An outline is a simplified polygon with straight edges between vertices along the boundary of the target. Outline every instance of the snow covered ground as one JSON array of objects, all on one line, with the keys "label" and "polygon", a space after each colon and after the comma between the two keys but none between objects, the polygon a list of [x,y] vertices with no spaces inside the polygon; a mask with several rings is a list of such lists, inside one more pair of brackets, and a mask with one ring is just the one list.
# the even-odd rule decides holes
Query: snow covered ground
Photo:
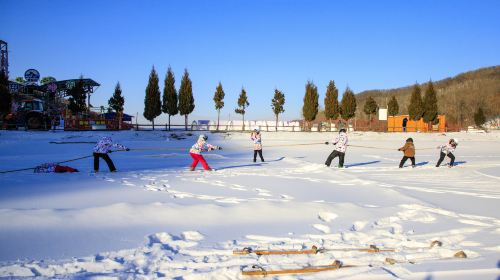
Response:
[{"label": "snow covered ground", "polygon": [[[348,265],[358,265],[334,271],[276,277],[285,279],[500,279],[500,133],[474,135],[463,133],[442,135],[436,134],[401,134],[351,133],[345,169],[327,168],[323,163],[333,147],[318,143],[330,140],[336,133],[263,133],[265,163],[252,163],[252,147],[248,134],[234,133],[209,134],[209,142],[222,146],[225,150],[206,153],[207,160],[216,172],[187,171],[191,159],[186,151],[198,136],[176,132],[177,138],[166,132],[32,132],[0,131],[0,171],[30,167],[47,162],[68,160],[91,154],[93,144],[53,144],[49,142],[92,142],[105,135],[130,147],[133,151],[110,154],[120,172],[110,174],[102,160],[100,173],[92,174],[92,158],[66,163],[82,172],[70,174],[37,174],[28,171],[0,174],[0,277],[24,277],[78,279],[149,279],[153,278],[180,279],[252,279],[241,275],[241,270],[252,270],[251,265],[259,265],[268,270],[296,268],[312,265],[328,265],[337,259]],[[233,250],[248,247],[255,249],[307,249],[314,245],[329,250],[313,255],[234,256]],[[435,147],[452,137],[459,137],[460,143],[456,152],[458,166],[434,168],[439,152]],[[415,139],[417,168],[397,168],[403,153],[396,151],[410,135]],[[371,245],[395,249],[394,252],[370,253],[351,250],[334,250],[345,248],[365,248]],[[442,247],[428,248],[433,239],[441,241]],[[468,258],[453,258],[458,251],[463,251]],[[392,265],[385,262],[387,257],[399,262]]]}]

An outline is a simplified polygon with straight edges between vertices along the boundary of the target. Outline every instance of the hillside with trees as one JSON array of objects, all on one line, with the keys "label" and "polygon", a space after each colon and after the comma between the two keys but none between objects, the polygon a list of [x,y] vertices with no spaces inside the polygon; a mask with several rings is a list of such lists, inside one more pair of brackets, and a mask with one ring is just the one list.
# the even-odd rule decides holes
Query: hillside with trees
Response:
[{"label": "hillside with trees", "polygon": [[[463,73],[451,78],[447,78],[439,81],[432,81],[433,87],[437,95],[438,113],[446,115],[448,123],[458,126],[464,127],[468,125],[474,125],[474,115],[480,106],[487,120],[500,115],[500,66],[494,66]],[[399,109],[399,114],[408,114],[408,107],[412,93],[415,85],[408,86],[394,89],[380,90],[370,90],[361,92],[356,94],[357,104],[364,104],[371,96],[381,108],[386,108],[386,104],[391,100],[393,96],[396,97]],[[357,107],[356,117],[361,118],[368,119],[368,115],[364,113],[363,107]],[[428,87],[430,81],[419,84],[423,94]]]}]

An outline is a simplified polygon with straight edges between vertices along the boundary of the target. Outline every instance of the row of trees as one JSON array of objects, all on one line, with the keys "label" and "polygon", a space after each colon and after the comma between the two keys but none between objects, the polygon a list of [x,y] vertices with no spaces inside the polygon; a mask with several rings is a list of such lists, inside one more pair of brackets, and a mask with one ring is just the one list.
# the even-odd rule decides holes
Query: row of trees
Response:
[{"label": "row of trees", "polygon": [[[279,89],[275,89],[274,97],[271,101],[271,106],[276,118],[276,130],[278,124],[279,114],[284,113],[285,95]],[[234,112],[242,115],[243,120],[243,124],[242,129],[245,130],[245,117],[246,109],[250,104],[247,95],[246,90],[242,87],[237,103],[237,107]],[[225,94],[222,85],[220,81],[216,88],[216,90],[213,99],[215,104],[215,108],[218,112],[217,123],[217,130],[219,130],[220,114],[220,110],[225,106],[224,102]]]},{"label": "row of trees", "polygon": [[[338,96],[338,91],[333,80],[331,80],[327,87],[324,102],[325,117],[331,123],[332,120],[336,120],[340,117],[347,122],[354,117],[357,105],[356,99],[352,90],[347,86],[339,105]],[[304,118],[305,124],[310,127],[311,122],[315,120],[318,114],[319,106],[318,98],[319,99],[317,86],[313,82],[309,81],[306,85],[305,90],[304,103],[302,111]]]},{"label": "row of trees", "polygon": [[[164,83],[163,97],[160,101],[160,93],[158,76],[153,66],[146,89],[144,113],[143,114],[146,119],[152,122],[154,130],[154,119],[164,113],[168,114],[168,129],[170,129],[170,117],[179,114],[185,116],[185,127],[187,130],[188,120],[188,115],[195,109],[192,87],[192,83],[187,68],[184,72],[178,94],[175,85],[175,78],[171,68],[169,66]],[[217,119],[217,130],[219,129],[220,117],[220,112],[224,105],[225,92],[220,81],[216,88],[213,99],[218,114]],[[275,114],[277,123],[279,114],[284,112],[285,95],[280,90],[276,89],[274,97],[272,100],[272,109]],[[237,103],[236,113],[242,115],[243,121],[243,130],[245,129],[244,124],[246,109],[250,104],[247,95],[246,90],[242,87]]]},{"label": "row of trees", "polygon": [[[418,120],[422,117],[426,123],[435,123],[438,119],[438,103],[436,91],[432,81],[429,81],[423,99],[421,95],[421,88],[418,84],[414,84],[408,107],[408,113],[411,120]],[[399,105],[395,96],[393,95],[388,103],[388,114],[395,117],[399,112]],[[485,115],[481,106],[479,106],[474,114],[474,121],[477,126],[482,126],[486,121]],[[375,102],[372,97],[369,97],[367,103],[372,101]]]},{"label": "row of trees", "polygon": [[175,85],[175,78],[173,73],[171,67],[168,68],[164,84],[163,96],[162,101],[159,85],[159,78],[153,65],[149,78],[148,84],[146,88],[146,93],[144,103],[145,104],[143,116],[148,120],[152,122],[154,130],[154,119],[162,114],[162,112],[168,114],[168,129],[170,129],[170,117],[179,114],[185,116],[185,127],[187,130],[188,116],[195,108],[192,90],[192,83],[186,68],[184,72],[178,94]]}]

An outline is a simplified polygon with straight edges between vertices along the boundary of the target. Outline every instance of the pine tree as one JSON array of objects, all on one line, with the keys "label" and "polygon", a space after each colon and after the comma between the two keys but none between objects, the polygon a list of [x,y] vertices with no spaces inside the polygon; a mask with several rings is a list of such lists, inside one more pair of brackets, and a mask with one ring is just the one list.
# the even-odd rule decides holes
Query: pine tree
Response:
[{"label": "pine tree", "polygon": [[279,114],[284,112],[285,96],[280,90],[276,89],[275,88],[275,93],[273,98],[272,101],[272,105],[273,113],[275,114],[276,118],[276,124],[275,122],[276,128],[276,132],[278,128],[278,120]]},{"label": "pine tree", "polygon": [[363,110],[365,114],[367,114],[369,117],[370,131],[371,129],[372,115],[376,113],[378,106],[375,100],[370,96],[365,103]]},{"label": "pine tree", "polygon": [[399,105],[395,96],[392,96],[392,97],[388,104],[388,112],[390,116],[396,116],[399,112]]},{"label": "pine tree", "polygon": [[119,82],[118,82],[115,87],[115,90],[113,96],[108,100],[108,104],[110,108],[111,108],[117,113],[122,113],[124,109],[124,103],[125,101],[123,96],[122,95],[122,91]]},{"label": "pine tree", "polygon": [[242,114],[243,120],[243,124],[242,129],[244,132],[245,128],[245,118],[244,118],[246,110],[245,112],[245,110],[249,105],[249,104],[246,92],[244,88],[243,87],[239,96],[237,104],[238,104],[238,108],[236,110],[235,108],[235,113],[240,114]]},{"label": "pine tree", "polygon": [[216,109],[218,114],[217,121],[217,125],[216,129],[218,132],[219,128],[220,116],[220,111],[224,106],[224,101],[225,93],[222,86],[221,82],[220,81],[217,87],[213,98],[215,105],[215,109]]},{"label": "pine tree", "polygon": [[424,109],[423,117],[424,121],[429,123],[434,122],[437,120],[438,115],[437,96],[432,81],[429,81],[428,87],[427,87],[423,101],[423,105]]},{"label": "pine tree", "polygon": [[175,86],[175,78],[173,73],[171,67],[169,67],[167,73],[164,83],[163,99],[162,108],[162,112],[168,114],[168,130],[171,130],[170,124],[170,120],[171,116],[177,115],[179,113],[178,104],[178,99],[177,92]]},{"label": "pine tree", "polygon": [[11,109],[12,103],[12,97],[9,90],[9,83],[8,78],[6,74],[2,69],[0,72],[0,118],[1,116],[2,120],[4,115],[9,113]]},{"label": "pine tree", "polygon": [[331,126],[331,121],[338,118],[340,114],[340,110],[338,98],[338,90],[335,85],[333,80],[331,80],[328,85],[327,88],[326,95],[324,100],[325,112],[325,116],[329,121],[329,122]]},{"label": "pine tree", "polygon": [[422,118],[424,110],[421,95],[421,90],[419,85],[415,83],[413,90],[410,100],[410,103],[408,107],[409,118],[412,120],[417,121],[421,118]]},{"label": "pine tree", "polygon": [[192,89],[192,81],[190,80],[188,71],[185,68],[184,74],[182,78],[180,87],[179,92],[179,109],[180,115],[185,116],[185,128],[187,131],[188,119],[188,115],[193,112],[195,107],[194,103],[194,99]]},{"label": "pine tree", "polygon": [[86,99],[87,96],[84,87],[83,77],[80,77],[80,79],[76,81],[75,85],[69,90],[67,94],[70,96],[68,100],[69,102],[68,108],[74,115],[78,115],[78,114],[86,111],[87,110]]},{"label": "pine tree", "polygon": [[340,109],[342,118],[349,123],[349,119],[353,118],[355,115],[357,105],[355,96],[351,89],[347,87],[342,97]]},{"label": "pine tree", "polygon": [[[125,101],[123,96],[122,95],[122,91],[119,82],[118,82],[115,88],[114,94],[113,95],[108,101],[109,108],[112,108],[116,113],[116,117],[118,124],[118,129],[121,129],[122,119],[124,108],[124,103]],[[101,106],[101,111],[104,111],[104,106]]]},{"label": "pine tree", "polygon": [[486,122],[486,118],[484,114],[483,110],[481,106],[479,106],[477,110],[474,114],[474,121],[477,127],[482,127],[485,122]]},{"label": "pine tree", "polygon": [[305,94],[303,99],[303,103],[304,102],[302,111],[304,118],[305,124],[307,124],[308,129],[310,126],[310,122],[314,121],[316,118],[319,108],[319,103],[318,101],[319,97],[318,93],[317,88],[311,81],[308,81],[305,87]]},{"label": "pine tree", "polygon": [[145,106],[144,110],[143,115],[147,120],[151,121],[153,126],[154,131],[154,119],[161,115],[161,101],[160,96],[159,81],[158,76],[155,70],[154,65],[149,76],[149,80],[145,92],[146,93],[144,102]]}]

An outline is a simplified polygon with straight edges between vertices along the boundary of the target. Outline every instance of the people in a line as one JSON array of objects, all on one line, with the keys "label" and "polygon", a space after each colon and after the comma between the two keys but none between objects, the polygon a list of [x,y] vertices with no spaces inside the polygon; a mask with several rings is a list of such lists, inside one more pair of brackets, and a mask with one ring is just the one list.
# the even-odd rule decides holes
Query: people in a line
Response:
[{"label": "people in a line", "polygon": [[208,136],[201,134],[198,138],[197,142],[191,147],[190,151],[190,155],[193,159],[193,161],[190,167],[190,171],[194,171],[199,161],[202,165],[205,171],[212,171],[213,169],[208,165],[206,161],[202,155],[203,152],[207,152],[213,150],[222,150],[222,147],[217,146],[209,144],[206,141],[208,140]]},{"label": "people in a line", "polygon": [[410,158],[412,165],[413,169],[416,165],[415,164],[415,147],[412,138],[408,138],[404,146],[398,149],[398,151],[400,151],[404,152],[404,155],[399,165],[399,168],[403,168],[404,165],[408,158],[409,160]]},{"label": "people in a line", "polygon": [[449,140],[447,144],[441,145],[437,147],[440,151],[440,156],[438,161],[436,165],[438,168],[446,156],[450,157],[450,162],[448,166],[449,167],[451,168],[454,164],[455,160],[455,156],[453,154],[458,144],[458,139],[454,138],[453,138]]},{"label": "people in a line", "polygon": [[113,143],[112,137],[105,136],[100,139],[94,147],[93,151],[94,165],[94,172],[99,172],[99,158],[103,158],[107,164],[110,171],[115,172],[117,171],[113,162],[107,153],[111,153],[115,147],[117,151],[118,150],[123,150],[127,151],[131,150],[123,145],[117,143]]},{"label": "people in a line", "polygon": [[253,131],[251,134],[251,140],[253,141],[254,145],[254,151],[253,162],[256,162],[257,157],[257,153],[258,154],[261,160],[261,162],[264,162],[264,159],[262,153],[262,142],[260,130],[257,128],[253,130]]},{"label": "people in a line", "polygon": [[[328,157],[325,163],[326,167],[330,167],[332,160],[338,156],[339,158],[339,162],[338,166],[339,168],[343,168],[344,166],[344,162],[345,154],[348,142],[348,139],[347,134],[345,129],[340,129],[339,133],[331,143],[331,144],[335,145],[335,147],[331,154]],[[325,144],[329,145],[329,142],[325,142]]]}]

